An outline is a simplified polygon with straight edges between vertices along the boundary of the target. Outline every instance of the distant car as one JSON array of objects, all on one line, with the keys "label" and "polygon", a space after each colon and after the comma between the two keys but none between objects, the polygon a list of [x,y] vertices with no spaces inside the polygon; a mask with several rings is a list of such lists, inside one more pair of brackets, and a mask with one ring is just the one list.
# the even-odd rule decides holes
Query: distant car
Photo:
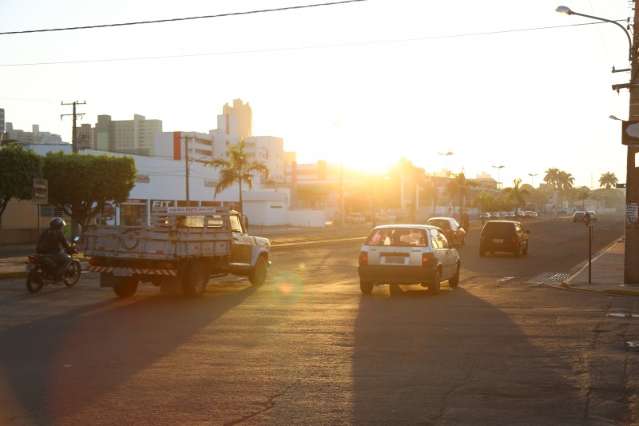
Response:
[{"label": "distant car", "polygon": [[488,219],[492,217],[491,213],[487,212],[482,212],[484,213],[480,213],[479,217],[481,218],[479,219]]},{"label": "distant car", "polygon": [[587,211],[575,211],[572,219],[573,223],[584,223],[585,221],[586,213],[590,214],[590,218],[591,222],[597,221],[597,219],[596,212],[591,210]]},{"label": "distant car", "polygon": [[455,247],[463,247],[465,243],[466,230],[459,224],[455,218],[449,217],[434,217],[428,219],[426,223],[428,225],[435,226],[441,229],[451,245]]},{"label": "distant car", "polygon": [[525,216],[530,217],[537,217],[539,216],[538,212],[534,211],[525,211]]},{"label": "distant car", "polygon": [[510,252],[517,257],[528,255],[528,241],[529,231],[523,229],[521,223],[517,221],[497,220],[487,221],[482,230],[480,235],[479,256],[484,257],[487,253],[504,252]]},{"label": "distant car", "polygon": [[506,213],[505,217],[517,217],[517,215],[515,211],[511,211]]},{"label": "distant car", "polygon": [[444,234],[436,227],[425,225],[382,225],[373,229],[360,251],[359,260],[359,267],[360,289],[363,294],[370,295],[375,285],[388,284],[413,284],[418,283],[428,288],[430,294],[435,294],[439,292],[441,282],[447,280],[450,287],[455,288],[459,285],[460,275],[461,259],[456,249],[450,246]]}]

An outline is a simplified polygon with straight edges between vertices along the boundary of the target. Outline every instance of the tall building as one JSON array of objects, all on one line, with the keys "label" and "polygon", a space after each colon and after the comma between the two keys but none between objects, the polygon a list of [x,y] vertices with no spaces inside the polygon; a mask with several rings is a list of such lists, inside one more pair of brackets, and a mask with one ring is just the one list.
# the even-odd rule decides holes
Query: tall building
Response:
[{"label": "tall building", "polygon": [[5,126],[5,131],[7,139],[14,140],[21,144],[62,144],[63,142],[60,135],[54,134],[53,133],[40,131],[39,126],[36,124],[32,125],[32,131],[30,132],[17,129],[14,129],[12,123],[6,121]]},{"label": "tall building", "polygon": [[82,124],[81,126],[76,128],[76,136],[78,144],[78,149],[95,149],[95,132],[90,124]]},{"label": "tall building", "polygon": [[240,99],[235,99],[232,105],[226,104],[224,105],[222,114],[217,116],[217,129],[211,130],[214,144],[214,151],[217,153],[225,153],[229,145],[235,144],[252,136],[252,110],[249,104],[244,102]]},{"label": "tall building", "polygon": [[155,141],[162,131],[162,120],[148,120],[142,115],[135,114],[133,120],[112,120],[111,116],[107,115],[99,115],[94,131],[95,133],[95,148],[104,151],[118,152],[143,155],[152,155]]},{"label": "tall building", "polygon": [[4,133],[5,131],[5,112],[3,108],[0,108],[0,134]]},{"label": "tall building", "polygon": [[252,127],[252,110],[249,104],[239,99],[235,99],[231,105],[225,104],[223,108],[223,113],[217,116],[217,129],[211,130],[214,157],[226,157],[229,147],[241,141],[245,141],[247,154],[251,160],[261,162],[267,166],[269,173],[268,181],[284,182],[286,177],[286,163],[283,138],[268,136],[253,136]]}]

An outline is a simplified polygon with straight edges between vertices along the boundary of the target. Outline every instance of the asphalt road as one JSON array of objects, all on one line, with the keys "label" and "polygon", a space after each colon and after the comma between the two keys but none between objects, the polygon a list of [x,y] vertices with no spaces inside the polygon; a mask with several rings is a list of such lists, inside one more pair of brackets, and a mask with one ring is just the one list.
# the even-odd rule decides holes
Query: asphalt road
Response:
[{"label": "asphalt road", "polygon": [[[94,277],[86,275],[76,289],[47,288],[40,295],[28,296],[21,281],[0,281],[0,424],[120,425],[227,424],[629,424],[637,422],[638,353],[627,351],[623,342],[639,338],[639,329],[632,318],[610,317],[607,313],[639,312],[637,299],[558,290],[529,284],[529,279],[546,272],[568,272],[585,259],[585,228],[564,220],[531,224],[530,255],[526,258],[478,257],[476,230],[462,252],[464,265],[461,288],[430,296],[420,286],[404,286],[396,292],[380,286],[369,298],[360,296],[356,268],[359,243],[348,241],[276,250],[268,282],[257,290],[234,278],[211,284],[205,297],[194,301],[163,297],[152,287],[143,289],[134,299],[116,301],[109,290],[100,290]],[[620,221],[604,220],[597,227],[595,247],[599,250],[623,233]]]}]

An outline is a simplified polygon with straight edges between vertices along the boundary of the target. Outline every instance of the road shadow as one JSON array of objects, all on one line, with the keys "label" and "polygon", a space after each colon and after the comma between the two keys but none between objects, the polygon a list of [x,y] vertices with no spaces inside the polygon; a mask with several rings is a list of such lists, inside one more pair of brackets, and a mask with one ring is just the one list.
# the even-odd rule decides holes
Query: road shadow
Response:
[{"label": "road shadow", "polygon": [[541,424],[583,424],[584,401],[580,394],[580,389],[568,363],[532,344],[529,338],[503,311],[462,289],[446,290],[435,296],[412,287],[389,296],[387,292],[375,290],[372,296],[361,298],[355,324],[352,366],[353,384],[352,424]]},{"label": "road shadow", "polygon": [[0,334],[0,382],[4,381],[10,394],[2,399],[15,401],[20,412],[28,413],[32,422],[38,424],[57,424],[61,419],[79,412],[106,393],[125,383],[134,375],[179,348],[196,333],[241,303],[256,291],[252,287],[228,290],[217,287],[201,298],[191,299],[157,295],[122,301],[112,299],[80,307],[61,314],[11,328]]}]

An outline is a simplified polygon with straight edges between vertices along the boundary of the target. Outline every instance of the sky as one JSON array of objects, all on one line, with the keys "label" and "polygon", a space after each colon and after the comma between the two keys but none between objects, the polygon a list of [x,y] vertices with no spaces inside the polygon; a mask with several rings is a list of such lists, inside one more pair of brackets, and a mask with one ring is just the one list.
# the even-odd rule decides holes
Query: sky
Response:
[{"label": "sky", "polygon": [[[216,118],[225,103],[239,97],[253,106],[254,134],[284,137],[286,151],[297,151],[299,163],[324,159],[367,171],[382,171],[403,156],[432,173],[443,168],[473,176],[487,171],[507,184],[517,177],[538,183],[546,169],[556,166],[573,174],[578,185],[595,186],[601,173],[611,171],[625,182],[625,150],[620,141],[620,123],[607,118],[612,114],[623,119],[627,118],[628,95],[611,91],[611,84],[627,82],[628,74],[611,74],[611,67],[627,67],[627,41],[619,28],[608,24],[478,36],[467,34],[581,23],[587,20],[554,12],[560,3],[578,11],[620,20],[631,16],[628,0],[371,0],[355,4],[277,13],[131,27],[50,33],[0,36],[0,105],[15,128],[30,130],[33,123],[70,141],[70,118],[60,119],[60,114],[71,112],[59,102],[86,101],[82,123],[95,123],[97,114],[109,114],[115,119],[131,119],[134,113],[163,120],[163,130],[205,131],[216,127]],[[0,0],[0,31],[95,24],[213,14],[312,3],[318,0],[135,0],[86,1],[81,0]],[[32,63],[116,59],[131,60],[43,65],[19,65]],[[193,56],[153,59],[147,57],[181,55]],[[493,166],[505,165],[498,175]]]}]

